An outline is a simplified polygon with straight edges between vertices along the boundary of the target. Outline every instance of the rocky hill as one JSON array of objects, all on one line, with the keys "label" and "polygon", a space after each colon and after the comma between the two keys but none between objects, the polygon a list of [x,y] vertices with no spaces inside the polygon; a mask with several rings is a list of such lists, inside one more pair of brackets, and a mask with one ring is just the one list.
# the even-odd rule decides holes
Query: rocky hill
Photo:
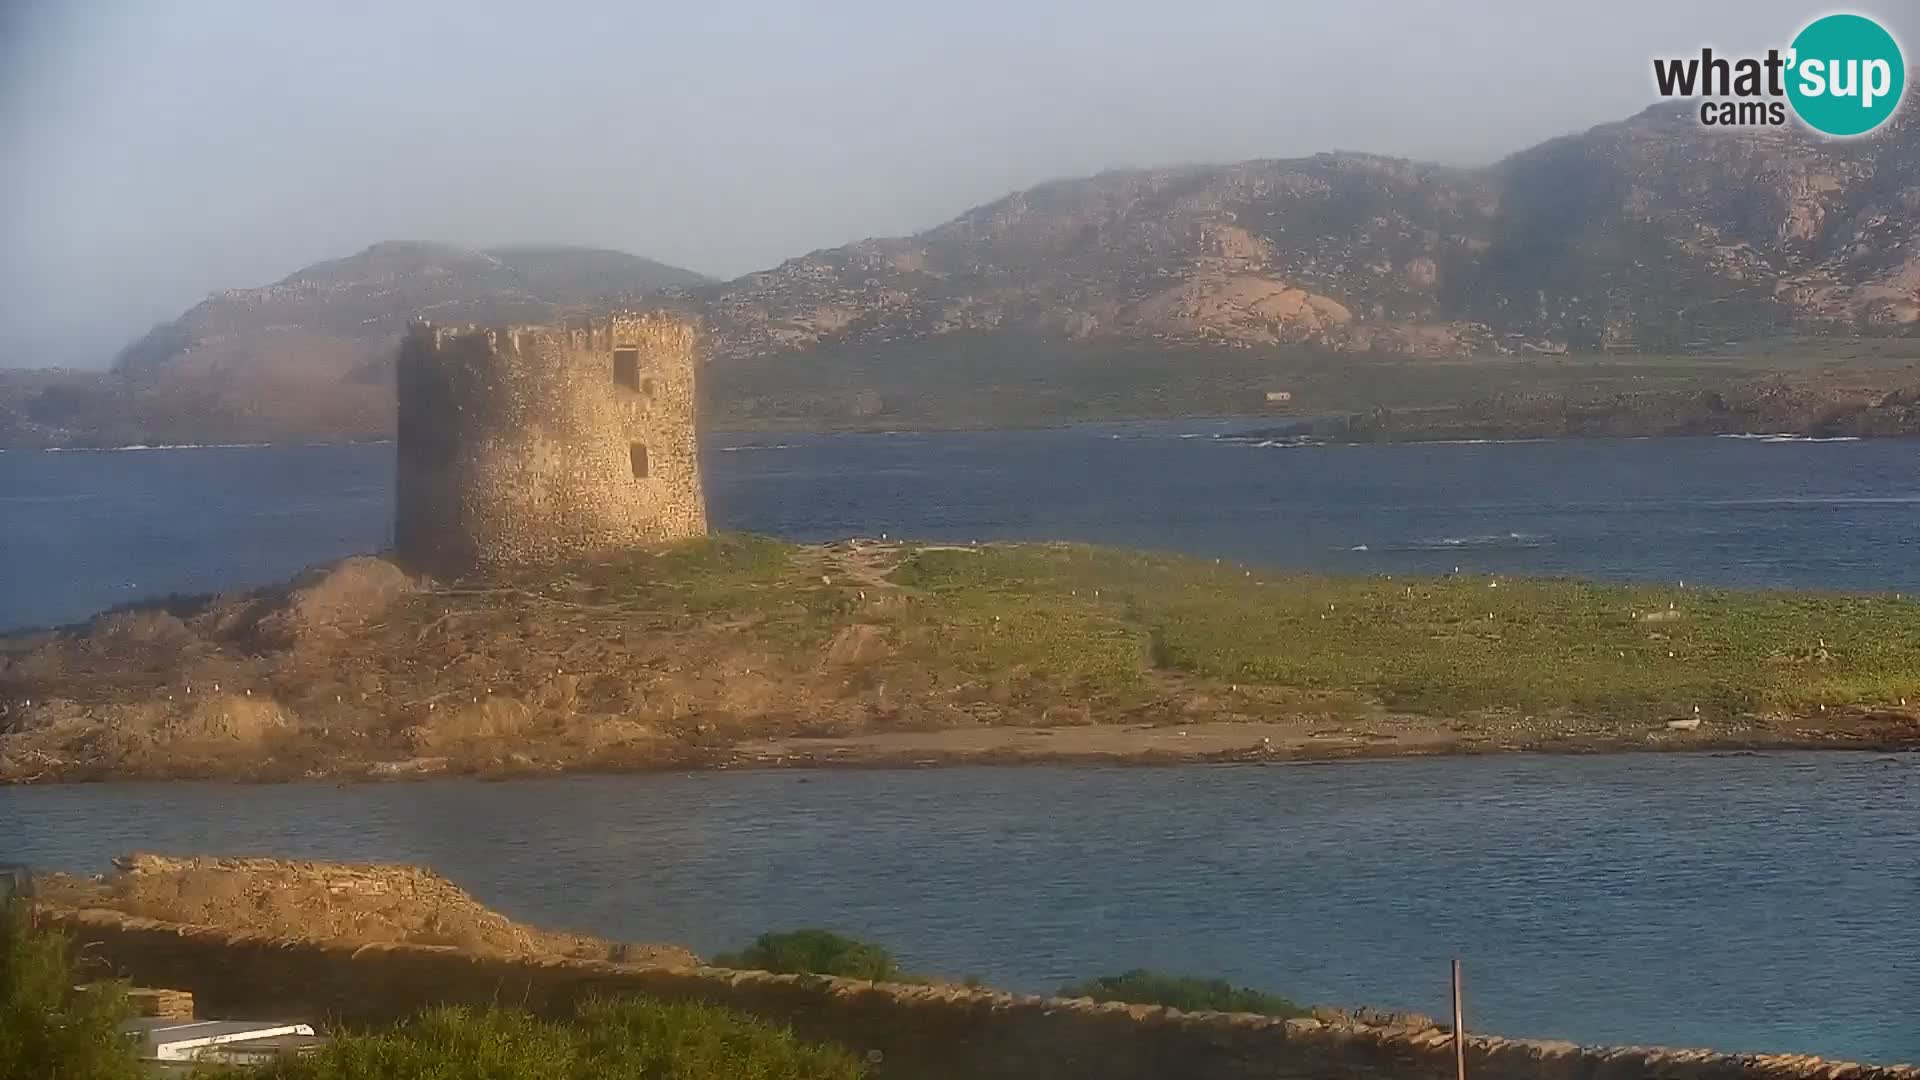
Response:
[{"label": "rocky hill", "polygon": [[541,318],[556,309],[706,282],[696,273],[616,251],[565,247],[517,247],[479,251],[434,244],[386,241],[347,258],[313,264],[270,286],[216,293],[172,322],[161,324],[122,351],[114,366],[122,373],[165,371],[181,374],[237,373],[370,379],[389,359],[390,346],[415,314],[443,321]]},{"label": "rocky hill", "polygon": [[335,441],[391,438],[394,419],[392,365],[399,334],[416,313],[447,321],[544,318],[562,309],[589,308],[707,281],[696,273],[617,251],[557,246],[473,250],[425,243],[385,242],[346,258],[313,264],[270,286],[217,293],[170,322],[160,324],[120,352],[112,372],[0,370],[0,447]]},{"label": "rocky hill", "polygon": [[[709,332],[711,422],[744,426],[1025,422],[1186,411],[1243,411],[1276,378],[1295,385],[1330,358],[1724,352],[1758,340],[1920,336],[1920,134],[1910,109],[1873,137],[1831,142],[1793,128],[1703,128],[1689,109],[1664,104],[1471,171],[1355,153],[1111,173],[1039,184],[912,237],[861,240],[723,283],[622,253],[557,247],[475,251],[413,243],[382,243],[350,258],[317,264],[269,287],[220,293],[127,347],[112,379],[0,375],[0,440],[11,445],[78,443],[378,436],[392,424],[388,379],[396,334],[413,314],[444,320],[538,319],[576,307],[664,303],[699,315]],[[1350,394],[1317,407],[1347,408],[1406,402],[1358,401]]]},{"label": "rocky hill", "polygon": [[1826,141],[1792,128],[1716,129],[1701,126],[1690,110],[1662,105],[1627,120],[1542,144],[1486,169],[1462,170],[1357,154],[1106,174],[1044,185],[1003,198],[913,238],[871,240],[791,260],[771,270],[687,295],[708,311],[722,353],[748,356],[850,341],[896,343],[961,331],[1021,329],[1071,338],[1125,338],[1263,346],[1312,344],[1335,350],[1430,354],[1495,351],[1689,350],[1787,332],[1905,334],[1920,324],[1920,143],[1910,116],[1867,140]]}]

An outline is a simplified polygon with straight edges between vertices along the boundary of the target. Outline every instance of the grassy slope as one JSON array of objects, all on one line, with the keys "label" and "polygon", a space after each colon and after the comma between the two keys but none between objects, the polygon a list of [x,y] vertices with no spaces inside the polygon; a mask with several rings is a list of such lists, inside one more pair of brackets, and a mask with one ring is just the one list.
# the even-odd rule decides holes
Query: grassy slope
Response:
[{"label": "grassy slope", "polygon": [[483,1077],[489,1080],[554,1080],[591,1077],[600,1080],[856,1080],[868,1074],[859,1060],[843,1047],[803,1042],[785,1028],[713,1006],[636,998],[588,1000],[563,1021],[545,1020],[507,1007],[484,1010],[435,1007],[391,1030],[348,1034],[302,1059],[275,1062],[259,1069],[215,1069],[203,1073],[204,1080],[448,1080],[458,1077]]},{"label": "grassy slope", "polygon": [[406,595],[359,628],[264,639],[253,628],[284,599],[264,594],[114,616],[37,646],[14,642],[0,676],[14,726],[0,738],[0,777],[332,771],[374,761],[430,756],[452,768],[637,767],[728,759],[759,739],[1021,725],[1272,723],[1413,736],[1508,747],[1641,743],[1665,718],[1702,716],[1705,735],[1740,744],[1908,743],[1920,735],[1905,700],[1920,702],[1920,603],[1905,598],[1705,590],[1547,580],[1333,578],[1275,573],[1211,561],[1065,545],[825,549],[729,536],[667,553]]},{"label": "grassy slope", "polygon": [[1117,699],[1150,687],[1156,668],[1230,682],[1350,695],[1409,712],[1445,717],[1486,710],[1554,711],[1632,722],[1673,715],[1816,711],[1822,706],[1889,705],[1920,696],[1920,603],[1904,599],[1607,585],[1568,580],[1335,578],[1280,574],[1186,559],[1090,548],[1025,546],[994,549],[981,554],[925,553],[904,566],[899,576],[937,598],[921,615],[940,619],[949,630],[944,652],[955,663],[983,671],[1022,663]]}]

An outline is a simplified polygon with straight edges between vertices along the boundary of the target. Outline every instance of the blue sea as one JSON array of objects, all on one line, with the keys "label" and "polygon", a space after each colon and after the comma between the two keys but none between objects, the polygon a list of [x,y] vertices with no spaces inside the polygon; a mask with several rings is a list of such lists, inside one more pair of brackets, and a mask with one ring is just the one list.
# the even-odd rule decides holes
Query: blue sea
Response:
[{"label": "blue sea", "polygon": [[[714,525],[807,541],[882,534],[928,540],[1071,539],[1346,573],[1489,572],[1845,590],[1908,590],[1920,585],[1920,440],[1834,441],[1723,438],[1381,446],[1289,446],[1236,434],[1249,425],[1221,422],[1086,426],[1026,432],[709,437],[702,458]],[[392,533],[391,445],[0,453],[0,629],[67,622],[134,599],[279,581],[311,563],[385,547]]]},{"label": "blue sea", "polygon": [[[517,918],[620,937],[727,949],[773,927],[820,924],[889,943],[908,967],[1033,991],[1137,965],[1220,975],[1310,1001],[1444,1010],[1448,958],[1465,959],[1470,1025],[1512,1035],[1803,1052],[1874,1061],[1920,1061],[1920,756],[1833,755],[1516,757],[1289,766],[890,771],[581,777],[493,784],[451,780],[373,787],[119,784],[0,790],[0,857],[92,870],[131,848],[427,862]],[[1542,574],[1745,586],[1884,591],[1920,589],[1920,443],[1725,438],[1364,447],[1276,445],[1225,421],[981,433],[710,437],[702,457],[714,524],[808,541],[883,534],[934,540],[1074,539],[1337,572]],[[0,452],[0,626],[53,625],[136,599],[277,581],[312,563],[385,546],[391,533],[391,446]]]},{"label": "blue sea", "polygon": [[449,779],[375,786],[151,784],[0,788],[0,853],[46,866],[97,870],[128,849],[427,863],[518,919],[632,940],[683,942],[705,953],[742,946],[767,929],[825,926],[888,944],[908,969],[1036,992],[1136,966],[1220,976],[1315,1003],[1368,1004],[1446,1014],[1449,959],[1463,959],[1468,1021],[1478,1031],[1582,1041],[1804,1052],[1872,1062],[1920,1061],[1920,919],[1920,758],[1835,752],[1754,756],[1487,757],[1283,766],[776,771],[554,778],[494,783]]}]

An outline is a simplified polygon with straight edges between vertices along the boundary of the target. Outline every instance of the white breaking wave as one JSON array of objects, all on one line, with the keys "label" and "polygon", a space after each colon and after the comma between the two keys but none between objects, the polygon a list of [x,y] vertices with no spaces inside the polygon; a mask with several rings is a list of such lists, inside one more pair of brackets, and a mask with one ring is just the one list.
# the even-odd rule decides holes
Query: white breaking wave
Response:
[{"label": "white breaking wave", "polygon": [[1454,445],[1485,445],[1530,444],[1551,441],[1543,438],[1471,438],[1469,439],[1448,439],[1412,441],[1394,445],[1420,445],[1431,446]]},{"label": "white breaking wave", "polygon": [[1770,443],[1821,443],[1861,441],[1859,436],[1816,437],[1791,433],[1739,433],[1737,434],[1720,434],[1716,438],[1746,440]]},{"label": "white breaking wave", "polygon": [[246,443],[206,444],[131,444],[113,447],[53,447],[41,448],[41,452],[91,452],[95,453],[174,450],[256,448],[270,447],[276,444],[262,442]]},{"label": "white breaking wave", "polygon": [[1788,496],[1714,500],[1698,504],[1703,506],[1745,508],[1756,507],[1908,505],[1920,503],[1920,494],[1902,494],[1898,495],[1874,496],[1841,495],[1827,496]]},{"label": "white breaking wave", "polygon": [[1306,437],[1260,438],[1224,436],[1213,436],[1217,441],[1258,448],[1294,448],[1325,445],[1319,441]]},{"label": "white breaking wave", "polygon": [[1426,538],[1380,544],[1359,543],[1346,548],[1349,552],[1369,552],[1376,549],[1384,551],[1449,551],[1465,549],[1502,548],[1537,548],[1551,543],[1551,538],[1541,534],[1521,532],[1510,532],[1502,534],[1491,534]]},{"label": "white breaking wave", "polygon": [[1416,550],[1437,550],[1461,548],[1504,547],[1529,547],[1540,546],[1547,538],[1537,534],[1518,532],[1510,532],[1503,534],[1488,534],[1457,537],[1442,537],[1410,541],[1406,546]]}]

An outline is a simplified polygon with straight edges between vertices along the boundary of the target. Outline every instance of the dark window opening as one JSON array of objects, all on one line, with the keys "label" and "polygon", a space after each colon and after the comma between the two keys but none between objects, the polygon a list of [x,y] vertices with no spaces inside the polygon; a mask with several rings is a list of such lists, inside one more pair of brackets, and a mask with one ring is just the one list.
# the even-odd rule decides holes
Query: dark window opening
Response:
[{"label": "dark window opening", "polygon": [[649,476],[649,464],[648,451],[645,445],[636,443],[630,446],[630,461],[633,474],[636,479],[643,479]]},{"label": "dark window opening", "polygon": [[614,378],[615,382],[637,392],[642,387],[639,371],[639,353],[637,349],[619,349],[614,351]]}]

